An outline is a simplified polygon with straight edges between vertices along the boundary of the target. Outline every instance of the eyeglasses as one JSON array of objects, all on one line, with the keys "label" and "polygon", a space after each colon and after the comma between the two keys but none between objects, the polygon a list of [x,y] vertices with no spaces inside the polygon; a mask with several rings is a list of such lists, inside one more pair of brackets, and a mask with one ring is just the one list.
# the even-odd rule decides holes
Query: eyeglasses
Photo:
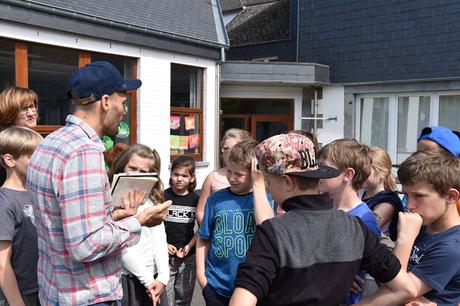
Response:
[{"label": "eyeglasses", "polygon": [[34,101],[33,103],[23,108],[19,111],[19,113],[24,115],[28,113],[29,113],[29,109],[32,113],[35,113],[37,110],[37,101]]}]

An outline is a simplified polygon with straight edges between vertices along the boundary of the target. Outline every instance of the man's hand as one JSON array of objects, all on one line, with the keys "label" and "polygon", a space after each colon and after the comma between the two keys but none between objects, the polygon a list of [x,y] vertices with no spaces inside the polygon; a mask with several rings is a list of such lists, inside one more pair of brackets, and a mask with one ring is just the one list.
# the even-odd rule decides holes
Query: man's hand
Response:
[{"label": "man's hand", "polygon": [[177,248],[173,245],[172,244],[168,244],[168,254],[171,256],[175,256],[177,252]]},{"label": "man's hand", "polygon": [[136,217],[141,225],[143,226],[152,227],[161,224],[166,218],[168,214],[168,210],[172,202],[173,201],[169,200],[165,202],[164,203],[149,207],[143,211],[138,215]]},{"label": "man's hand", "polygon": [[143,203],[147,194],[146,192],[142,192],[137,188],[135,189],[131,189],[128,194],[122,197],[122,202],[120,207],[115,208],[112,212],[112,217],[115,221],[123,219],[127,217],[134,216],[137,212],[139,205]]},{"label": "man's hand", "polygon": [[418,213],[404,212],[399,212],[398,229],[398,240],[407,241],[413,243],[418,235],[423,222],[422,217]]},{"label": "man's hand", "polygon": [[160,304],[160,299],[161,295],[165,289],[165,285],[160,282],[161,281],[155,280],[148,286],[147,291],[149,295],[152,300],[153,304],[153,306],[156,306],[159,302]]}]

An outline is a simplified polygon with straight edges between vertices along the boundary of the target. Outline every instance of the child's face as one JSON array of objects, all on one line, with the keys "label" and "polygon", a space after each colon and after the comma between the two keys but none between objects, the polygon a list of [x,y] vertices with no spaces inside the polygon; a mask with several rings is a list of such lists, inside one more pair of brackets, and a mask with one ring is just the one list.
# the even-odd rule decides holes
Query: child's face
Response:
[{"label": "child's face", "polygon": [[181,193],[186,192],[188,187],[195,179],[195,177],[190,174],[190,170],[186,167],[176,167],[171,173],[172,186],[173,190],[177,193]]},{"label": "child's face", "polygon": [[420,214],[423,220],[423,225],[433,225],[442,220],[442,217],[446,215],[447,199],[447,195],[443,196],[438,193],[431,185],[425,182],[419,182],[412,185],[403,185],[402,190],[406,196],[407,202],[407,207],[410,212],[414,212]]},{"label": "child's face", "polygon": [[[328,179],[320,179],[319,182],[319,189],[320,193],[329,193],[330,196],[333,197],[338,194],[342,192],[343,186],[343,177],[344,171],[342,171],[340,175],[336,177]],[[328,158],[324,159],[324,157],[320,157],[319,160],[319,164],[322,165],[332,167],[337,169],[338,167]]]},{"label": "child's face", "polygon": [[228,181],[230,185],[230,190],[237,194],[245,194],[251,191],[252,187],[252,181],[251,177],[250,170],[243,166],[235,164],[231,162],[228,162],[226,176]]},{"label": "child's face", "polygon": [[22,155],[17,159],[15,159],[15,170],[17,173],[21,178],[25,178],[27,173],[27,169],[30,163],[31,155]]},{"label": "child's face", "polygon": [[137,155],[138,154],[133,154],[126,165],[125,166],[123,171],[126,173],[130,174],[141,173],[146,173],[150,172],[153,167],[153,160],[148,158],[144,158]]}]

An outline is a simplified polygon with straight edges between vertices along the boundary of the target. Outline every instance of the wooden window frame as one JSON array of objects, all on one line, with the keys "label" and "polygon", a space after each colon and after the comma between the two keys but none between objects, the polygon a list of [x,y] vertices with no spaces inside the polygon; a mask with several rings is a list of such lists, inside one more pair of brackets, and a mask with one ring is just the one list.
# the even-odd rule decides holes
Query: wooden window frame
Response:
[{"label": "wooden window frame", "polygon": [[[15,80],[16,86],[27,88],[29,87],[28,72],[28,42],[15,41]],[[128,93],[130,100],[130,135],[129,140],[131,144],[137,143],[137,94],[136,90],[130,90]],[[38,125],[33,129],[41,134],[49,134],[63,126],[61,125]],[[84,51],[79,51],[79,55],[78,64],[79,68],[83,67],[91,62],[92,52]],[[133,76],[137,77],[138,71],[138,61],[133,57]]]},{"label": "wooden window frame", "polygon": [[[201,95],[200,108],[176,107],[170,107],[170,115],[176,114],[183,115],[198,115],[199,131],[199,153],[172,154],[170,154],[170,161],[172,162],[176,157],[180,155],[184,155],[192,157],[196,161],[203,161],[203,150],[204,128],[203,124],[204,120],[203,121],[204,98],[204,68],[194,66],[188,66],[195,68],[199,69],[201,73]],[[184,65],[176,63],[171,63],[171,65],[175,64],[185,66],[189,65]]]},{"label": "wooden window frame", "polygon": [[186,155],[191,157],[197,161],[202,161],[203,159],[203,109],[194,108],[178,107],[171,107],[171,114],[188,115],[194,115],[198,114],[198,121],[200,133],[199,134],[199,153],[174,154],[171,154],[171,162],[175,158],[180,155]]}]

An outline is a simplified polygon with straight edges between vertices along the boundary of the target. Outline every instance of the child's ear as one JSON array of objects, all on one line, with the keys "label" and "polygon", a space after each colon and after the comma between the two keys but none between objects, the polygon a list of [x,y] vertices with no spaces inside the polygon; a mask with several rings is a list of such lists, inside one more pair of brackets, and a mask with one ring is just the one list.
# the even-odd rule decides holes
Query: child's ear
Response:
[{"label": "child's ear", "polygon": [[343,180],[345,180],[347,182],[351,182],[352,180],[355,175],[355,170],[352,168],[348,168],[344,170]]},{"label": "child's ear", "polygon": [[4,164],[8,167],[10,167],[10,168],[15,166],[15,161],[14,157],[10,154],[7,153],[0,157],[4,159],[3,160]]},{"label": "child's ear", "polygon": [[287,187],[287,191],[293,191],[295,189],[295,185],[296,183],[294,179],[291,176],[287,175],[282,175],[282,179],[284,183]]},{"label": "child's ear", "polygon": [[449,191],[448,189],[446,197],[448,204],[456,204],[459,199],[460,193],[457,189],[453,188],[449,188]]}]

